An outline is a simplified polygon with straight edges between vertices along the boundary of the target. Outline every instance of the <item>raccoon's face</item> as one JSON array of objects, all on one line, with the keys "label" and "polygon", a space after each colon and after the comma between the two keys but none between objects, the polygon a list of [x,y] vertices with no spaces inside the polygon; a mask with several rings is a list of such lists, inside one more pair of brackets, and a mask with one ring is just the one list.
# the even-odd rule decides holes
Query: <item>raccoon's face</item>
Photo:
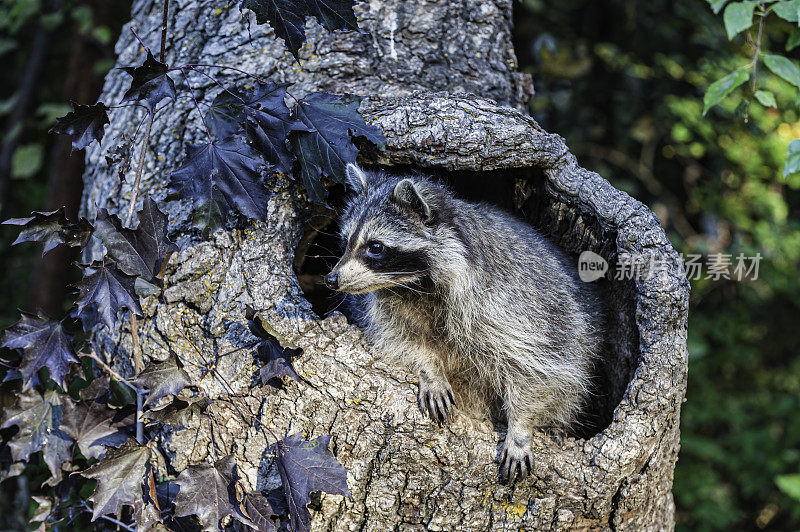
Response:
[{"label": "raccoon's face", "polygon": [[430,208],[413,181],[409,179],[374,178],[369,180],[365,173],[354,165],[348,165],[347,171],[348,183],[358,191],[356,197],[352,200],[342,218],[341,234],[344,250],[343,256],[324,280],[329,288],[353,294],[364,293],[386,288],[415,289],[413,285],[426,277],[429,269],[428,249],[431,245],[430,229],[425,223],[430,220]]}]

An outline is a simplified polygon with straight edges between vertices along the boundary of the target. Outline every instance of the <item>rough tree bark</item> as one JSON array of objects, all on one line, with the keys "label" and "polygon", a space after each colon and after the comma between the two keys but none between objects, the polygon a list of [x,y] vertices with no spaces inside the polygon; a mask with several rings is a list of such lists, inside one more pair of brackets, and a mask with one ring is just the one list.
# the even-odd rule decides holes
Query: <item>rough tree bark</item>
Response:
[{"label": "rough tree bark", "polygon": [[[388,140],[387,150],[364,160],[364,164],[409,165],[446,172],[453,179],[484,179],[490,187],[507,186],[516,209],[572,253],[591,248],[614,264],[623,253],[651,256],[664,263],[651,278],[608,282],[613,324],[611,343],[599,373],[595,406],[603,425],[588,437],[559,440],[537,434],[538,459],[530,479],[511,487],[498,484],[495,460],[504,431],[490,422],[460,417],[443,429],[423,418],[416,407],[414,379],[404,369],[384,364],[361,335],[339,312],[320,320],[304,297],[292,268],[294,252],[311,209],[298,187],[288,180],[277,183],[266,223],[243,223],[205,239],[190,229],[187,205],[166,198],[167,174],[181,161],[183,143],[199,141],[205,135],[192,103],[184,98],[154,122],[143,183],[144,192],[155,195],[170,212],[172,234],[182,249],[170,262],[165,281],[166,304],[148,298],[138,336],[146,358],[163,359],[175,351],[199,386],[214,399],[208,416],[169,437],[175,468],[234,452],[247,486],[262,490],[280,484],[270,456],[271,438],[254,426],[250,411],[278,434],[301,431],[311,437],[332,433],[331,450],[349,470],[350,500],[323,494],[314,512],[314,530],[669,529],[673,527],[672,475],[679,445],[679,411],[685,390],[688,287],[677,257],[654,215],[643,205],[578,165],[560,137],[543,131],[533,119],[518,110],[533,90],[528,79],[517,72],[510,36],[512,0],[376,0],[359,2],[357,12],[363,34],[328,34],[309,21],[309,42],[299,68],[268,27],[245,23],[235,1],[173,0],[167,58],[169,63],[204,62],[235,66],[267,78],[294,82],[293,92],[297,97],[314,90],[367,95],[360,108],[367,121],[380,127]],[[289,381],[283,390],[250,386],[255,364],[245,345],[251,340],[244,319],[245,305],[253,306],[279,331],[305,350],[294,365],[308,384]],[[100,206],[123,213],[131,191],[132,174],[117,181],[102,153],[143,120],[140,112],[130,108],[115,111],[101,148],[89,151],[83,208],[91,218]],[[161,0],[136,0],[132,22],[148,45],[158,47]],[[110,334],[96,333],[96,340],[123,365],[132,347],[129,328]],[[119,65],[134,64],[144,56],[127,29],[118,44]],[[103,101],[119,101],[129,78],[113,70],[106,82]],[[212,97],[219,89],[201,76],[190,77],[198,96]],[[201,369],[212,359],[227,385]],[[240,80],[229,72],[217,73],[222,82]]]}]

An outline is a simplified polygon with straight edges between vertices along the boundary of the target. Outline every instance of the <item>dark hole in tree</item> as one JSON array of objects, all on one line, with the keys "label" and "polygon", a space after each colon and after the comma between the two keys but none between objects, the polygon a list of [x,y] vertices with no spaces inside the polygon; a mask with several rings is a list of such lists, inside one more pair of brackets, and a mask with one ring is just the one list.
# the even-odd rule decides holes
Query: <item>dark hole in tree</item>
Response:
[{"label": "dark hole in tree", "polygon": [[339,228],[338,213],[345,199],[345,191],[343,185],[337,185],[329,189],[328,202],[332,208],[314,205],[304,229],[304,234],[295,251],[294,270],[306,298],[312,306],[315,313],[322,317],[326,317],[337,309],[348,316],[349,310],[343,307],[343,296],[327,288],[324,283],[324,277],[336,263],[342,252],[338,234]]},{"label": "dark hole in tree", "polygon": [[[607,259],[610,267],[607,277],[613,277],[616,261],[616,234],[602,228],[594,218],[555,199],[546,192],[543,174],[538,169],[516,169],[484,172],[433,172],[434,177],[448,184],[460,198],[493,204],[525,220],[576,259],[583,250],[592,250]],[[635,287],[632,281],[620,281],[606,278],[598,281],[603,287],[608,305],[608,343],[597,363],[592,391],[576,431],[578,436],[588,438],[608,426],[639,361],[638,331],[635,320]],[[317,314],[323,317],[337,309],[350,318],[350,310],[341,295],[326,288],[322,278],[334,266],[342,252],[339,240],[336,214],[345,200],[345,190],[338,185],[331,190],[329,202],[333,209],[314,207],[296,253],[295,270],[306,297]],[[394,167],[391,172],[417,171]]]}]

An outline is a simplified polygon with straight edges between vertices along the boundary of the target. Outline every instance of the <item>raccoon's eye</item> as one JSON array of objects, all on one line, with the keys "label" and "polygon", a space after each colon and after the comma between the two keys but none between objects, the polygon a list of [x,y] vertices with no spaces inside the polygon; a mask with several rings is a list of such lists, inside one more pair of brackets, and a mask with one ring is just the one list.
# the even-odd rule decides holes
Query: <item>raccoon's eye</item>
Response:
[{"label": "raccoon's eye", "polygon": [[372,241],[367,244],[367,253],[373,256],[377,256],[381,255],[384,251],[385,247],[382,243],[376,241]]}]

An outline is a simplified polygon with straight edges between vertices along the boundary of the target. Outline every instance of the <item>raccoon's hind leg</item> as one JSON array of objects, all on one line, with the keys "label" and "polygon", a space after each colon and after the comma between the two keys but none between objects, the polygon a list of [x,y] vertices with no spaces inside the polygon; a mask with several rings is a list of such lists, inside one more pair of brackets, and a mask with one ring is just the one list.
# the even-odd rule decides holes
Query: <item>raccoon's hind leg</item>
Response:
[{"label": "raccoon's hind leg", "polygon": [[438,371],[428,371],[424,370],[419,372],[419,385],[418,400],[419,406],[423,414],[428,416],[433,420],[441,424],[452,419],[455,402],[451,386],[442,372]]}]

